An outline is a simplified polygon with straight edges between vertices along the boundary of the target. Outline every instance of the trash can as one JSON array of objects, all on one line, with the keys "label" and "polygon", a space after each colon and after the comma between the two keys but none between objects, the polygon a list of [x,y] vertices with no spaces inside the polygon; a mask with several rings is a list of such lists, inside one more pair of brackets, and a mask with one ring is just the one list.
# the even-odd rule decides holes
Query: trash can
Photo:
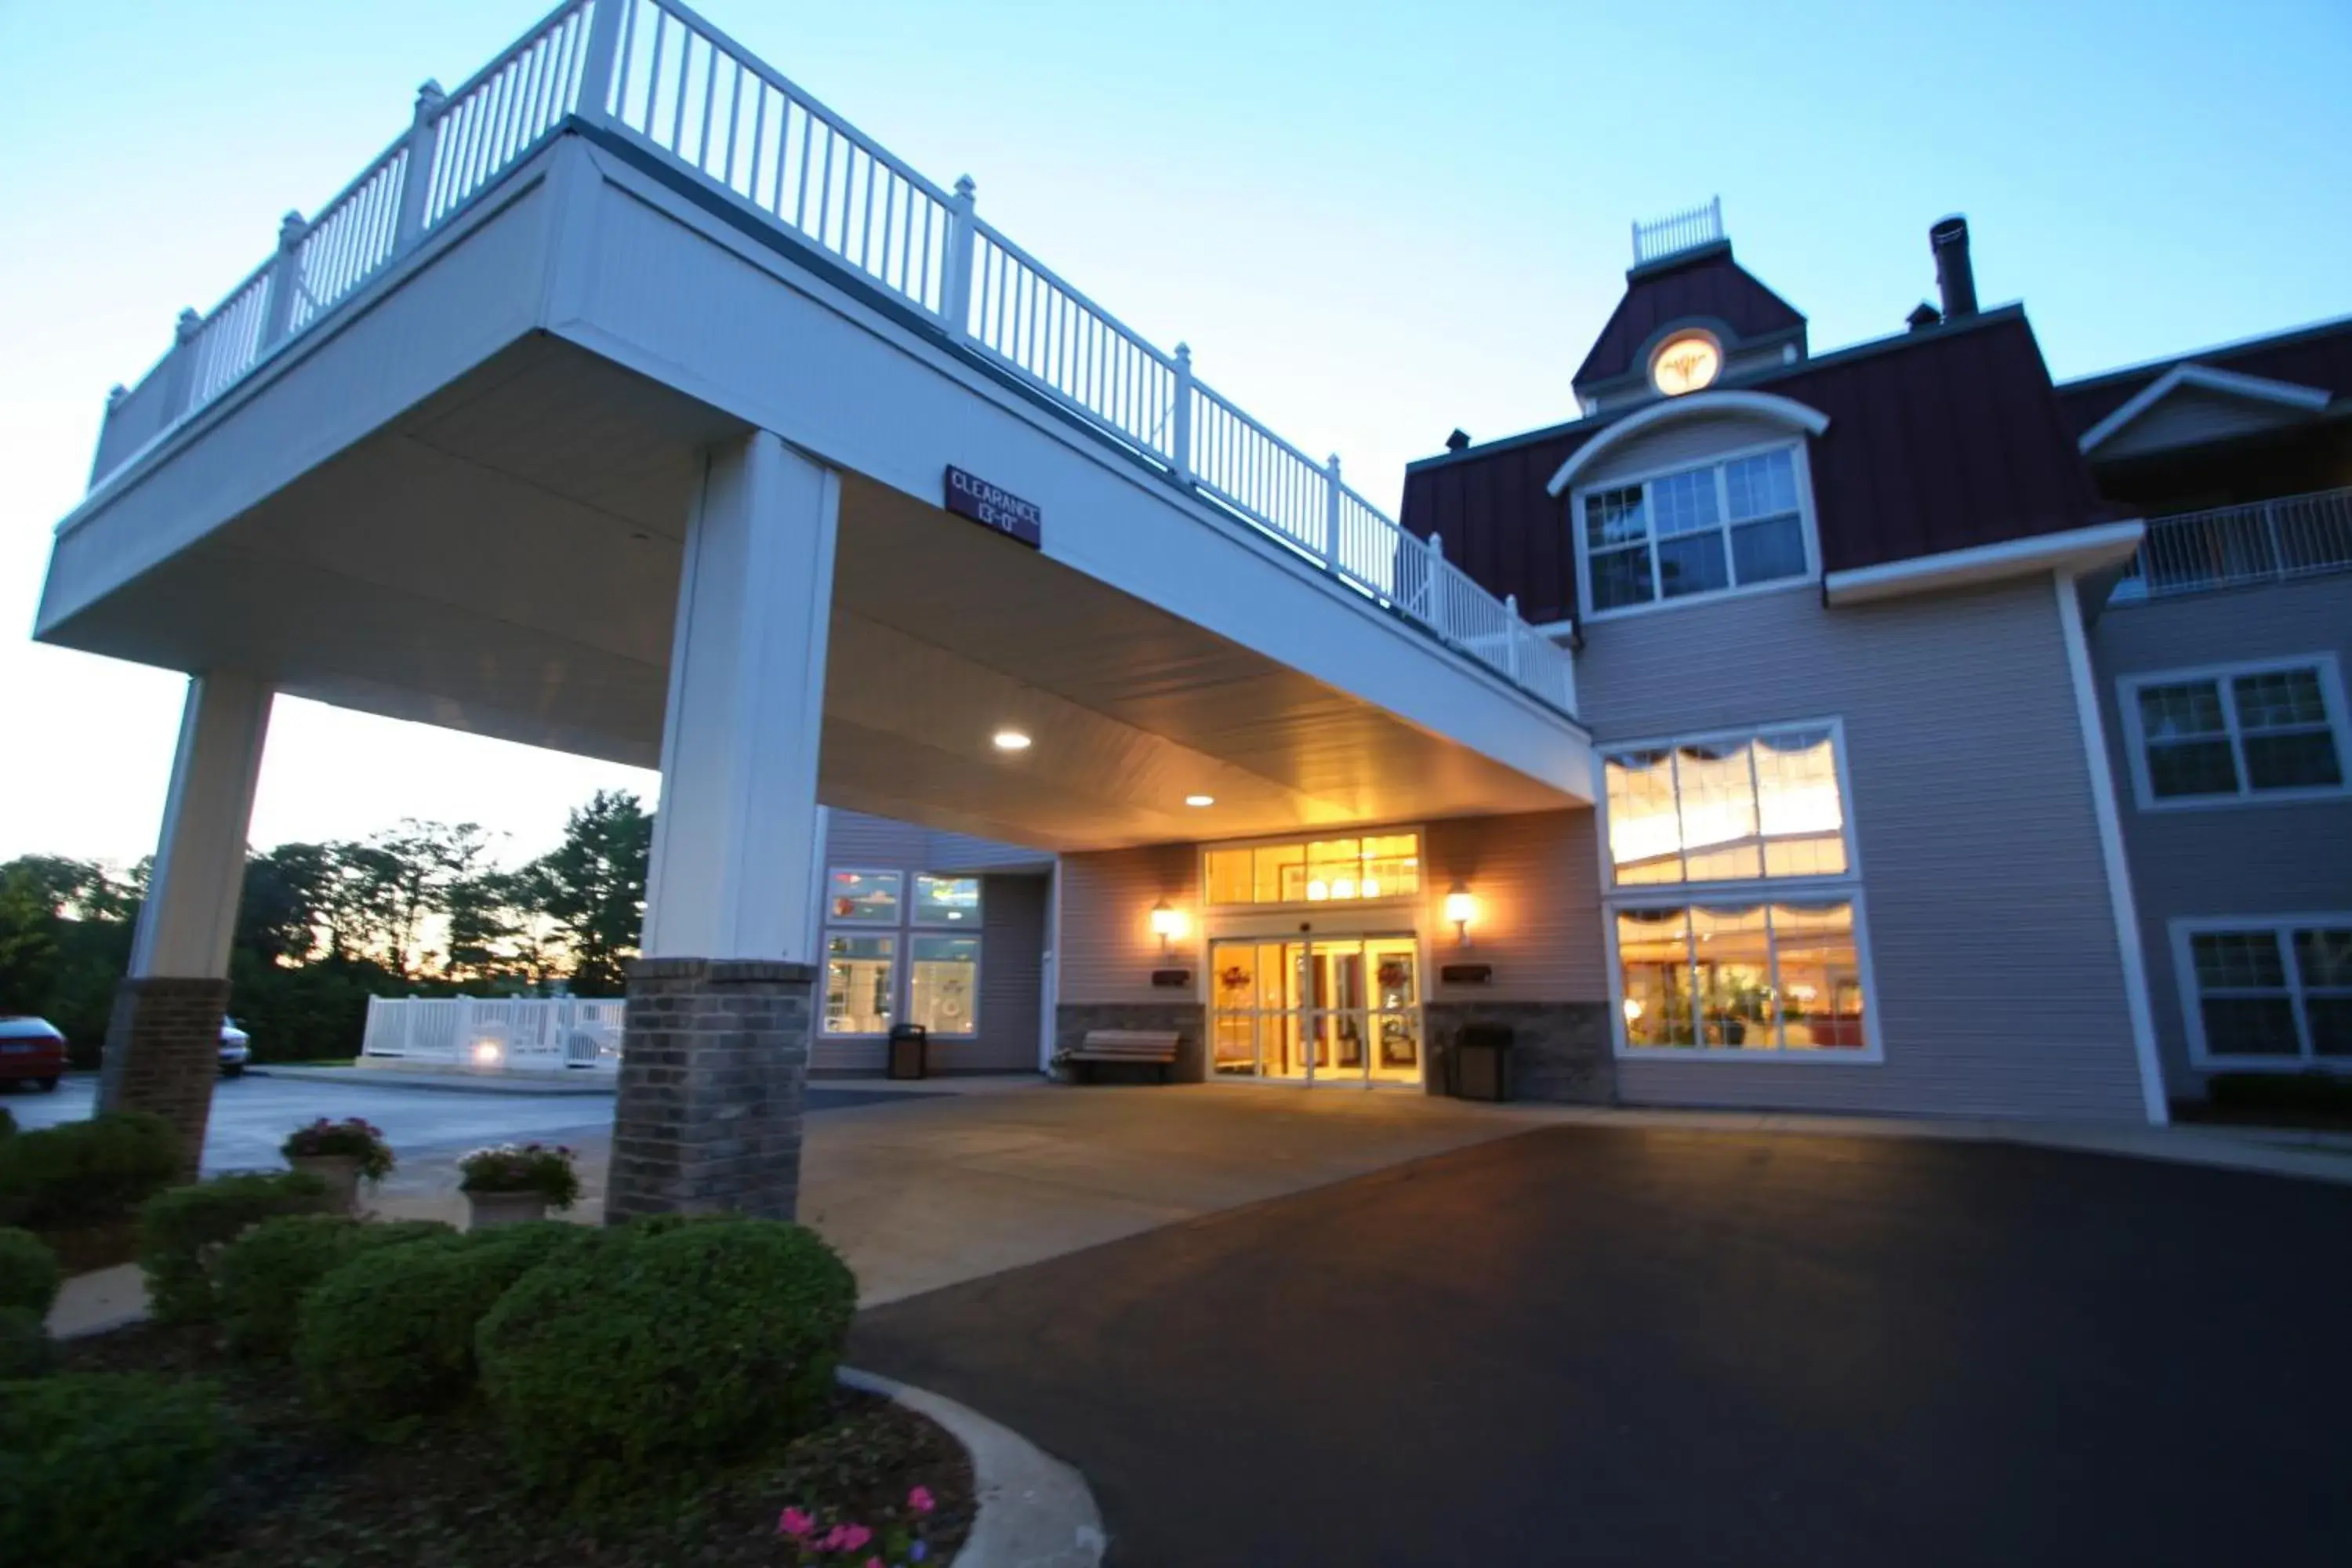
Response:
[{"label": "trash can", "polygon": [[1450,1060],[1452,1090],[1457,1099],[1501,1102],[1511,1099],[1510,1063],[1513,1032],[1507,1024],[1475,1023],[1464,1026],[1457,1033]]},{"label": "trash can", "polygon": [[887,1045],[887,1077],[891,1079],[919,1079],[928,1077],[928,1032],[925,1026],[902,1022],[892,1026],[889,1032]]}]

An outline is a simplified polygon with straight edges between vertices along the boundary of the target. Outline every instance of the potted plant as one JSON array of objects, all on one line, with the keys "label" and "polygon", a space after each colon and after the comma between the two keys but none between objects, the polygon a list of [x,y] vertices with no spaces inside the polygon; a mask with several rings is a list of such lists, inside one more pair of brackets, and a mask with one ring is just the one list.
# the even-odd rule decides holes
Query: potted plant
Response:
[{"label": "potted plant", "polygon": [[288,1135],[279,1151],[293,1169],[319,1176],[327,1185],[331,1202],[347,1211],[355,1205],[359,1181],[377,1184],[394,1168],[395,1159],[381,1131],[358,1116],[334,1121],[322,1117]]},{"label": "potted plant", "polygon": [[1055,1051],[1049,1059],[1049,1075],[1053,1082],[1067,1085],[1076,1082],[1077,1069],[1071,1049],[1065,1048]]},{"label": "potted plant", "polygon": [[460,1159],[461,1188],[468,1201],[473,1229],[542,1219],[550,1209],[569,1209],[580,1194],[580,1183],[570,1147],[533,1142],[519,1145],[509,1143],[477,1149]]}]

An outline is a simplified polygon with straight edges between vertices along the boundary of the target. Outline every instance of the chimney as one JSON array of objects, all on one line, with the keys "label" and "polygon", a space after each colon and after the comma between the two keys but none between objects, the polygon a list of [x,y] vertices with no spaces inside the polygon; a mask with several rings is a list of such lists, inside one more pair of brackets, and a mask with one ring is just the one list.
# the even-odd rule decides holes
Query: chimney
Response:
[{"label": "chimney", "polygon": [[1471,438],[1466,432],[1457,428],[1450,433],[1444,444],[1448,452],[1458,453],[1465,449],[1471,443]]},{"label": "chimney", "polygon": [[1970,259],[1968,226],[1964,216],[1951,215],[1931,226],[1930,237],[1946,321],[1954,321],[1977,314],[1978,305]]}]

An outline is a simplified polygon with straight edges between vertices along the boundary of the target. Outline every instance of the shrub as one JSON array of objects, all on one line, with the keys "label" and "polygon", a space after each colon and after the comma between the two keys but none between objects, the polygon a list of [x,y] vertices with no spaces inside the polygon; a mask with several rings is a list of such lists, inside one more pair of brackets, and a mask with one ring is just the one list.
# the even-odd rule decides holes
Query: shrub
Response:
[{"label": "shrub", "polygon": [[474,1341],[478,1322],[508,1289],[539,1265],[597,1244],[602,1232],[561,1222],[537,1222],[372,1252],[342,1263],[309,1293],[300,1309],[295,1355],[312,1405],[347,1431],[381,1437],[399,1437],[415,1420],[460,1403],[476,1386]]},{"label": "shrub", "polygon": [[2324,1069],[2292,1073],[2240,1072],[2217,1074],[2207,1081],[2210,1102],[2217,1108],[2285,1111],[2335,1117],[2352,1117],[2352,1079]]},{"label": "shrub", "polygon": [[573,1152],[566,1145],[549,1146],[535,1142],[520,1145],[504,1144],[474,1150],[460,1159],[461,1190],[469,1193],[526,1193],[541,1194],[554,1209],[569,1208],[580,1194],[580,1184],[573,1163]]},{"label": "shrub", "polygon": [[212,1273],[219,1317],[230,1349],[243,1355],[284,1356],[291,1352],[303,1297],[340,1265],[373,1248],[413,1244],[424,1238],[456,1235],[452,1227],[432,1221],[364,1222],[340,1215],[312,1214],[283,1216],[264,1221],[221,1250]]},{"label": "shrub", "polygon": [[740,1219],[647,1233],[609,1232],[600,1244],[544,1264],[509,1288],[483,1320],[476,1342],[482,1387],[523,1477],[538,1484],[586,1490],[635,1485],[700,1461],[788,1440],[820,1421],[856,1299],[855,1279],[836,1253],[811,1230],[782,1222]]},{"label": "shrub", "polygon": [[172,1561],[195,1542],[230,1431],[209,1386],[136,1375],[63,1374],[0,1385],[0,1538],[8,1543],[11,1561],[106,1568]]},{"label": "shrub", "polygon": [[284,1215],[321,1212],[332,1206],[325,1182],[306,1173],[243,1173],[166,1191],[148,1200],[141,1211],[137,1257],[145,1277],[153,1317],[168,1324],[209,1321],[215,1309],[211,1270],[221,1249],[256,1224]]},{"label": "shrub", "polygon": [[43,1315],[26,1307],[0,1305],[0,1381],[17,1380],[41,1375],[49,1370],[54,1359],[54,1350]]},{"label": "shrub", "polygon": [[390,1173],[395,1163],[394,1153],[380,1130],[362,1118],[352,1117],[337,1121],[322,1117],[289,1134],[281,1145],[280,1154],[289,1159],[313,1157],[350,1157],[358,1161],[358,1173],[368,1181],[378,1182]]},{"label": "shrub", "polygon": [[44,1318],[56,1300],[61,1281],[61,1269],[56,1255],[38,1237],[22,1229],[0,1228],[0,1308],[22,1308]]},{"label": "shrub", "polygon": [[4,1106],[0,1106],[0,1137],[15,1133],[18,1130],[12,1110]]},{"label": "shrub", "polygon": [[142,1202],[173,1183],[181,1170],[182,1150],[177,1132],[162,1118],[143,1112],[119,1112],[23,1133],[0,1141],[0,1222],[43,1231],[62,1230],[128,1218]]}]

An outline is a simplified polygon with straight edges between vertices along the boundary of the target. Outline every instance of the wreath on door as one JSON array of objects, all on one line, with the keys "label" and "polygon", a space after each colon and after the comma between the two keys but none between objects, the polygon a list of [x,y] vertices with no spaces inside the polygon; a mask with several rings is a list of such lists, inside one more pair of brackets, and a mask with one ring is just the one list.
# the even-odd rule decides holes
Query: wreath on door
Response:
[{"label": "wreath on door", "polygon": [[1223,988],[1227,991],[1245,991],[1251,984],[1251,975],[1245,967],[1239,965],[1231,965],[1220,972],[1219,980]]}]

